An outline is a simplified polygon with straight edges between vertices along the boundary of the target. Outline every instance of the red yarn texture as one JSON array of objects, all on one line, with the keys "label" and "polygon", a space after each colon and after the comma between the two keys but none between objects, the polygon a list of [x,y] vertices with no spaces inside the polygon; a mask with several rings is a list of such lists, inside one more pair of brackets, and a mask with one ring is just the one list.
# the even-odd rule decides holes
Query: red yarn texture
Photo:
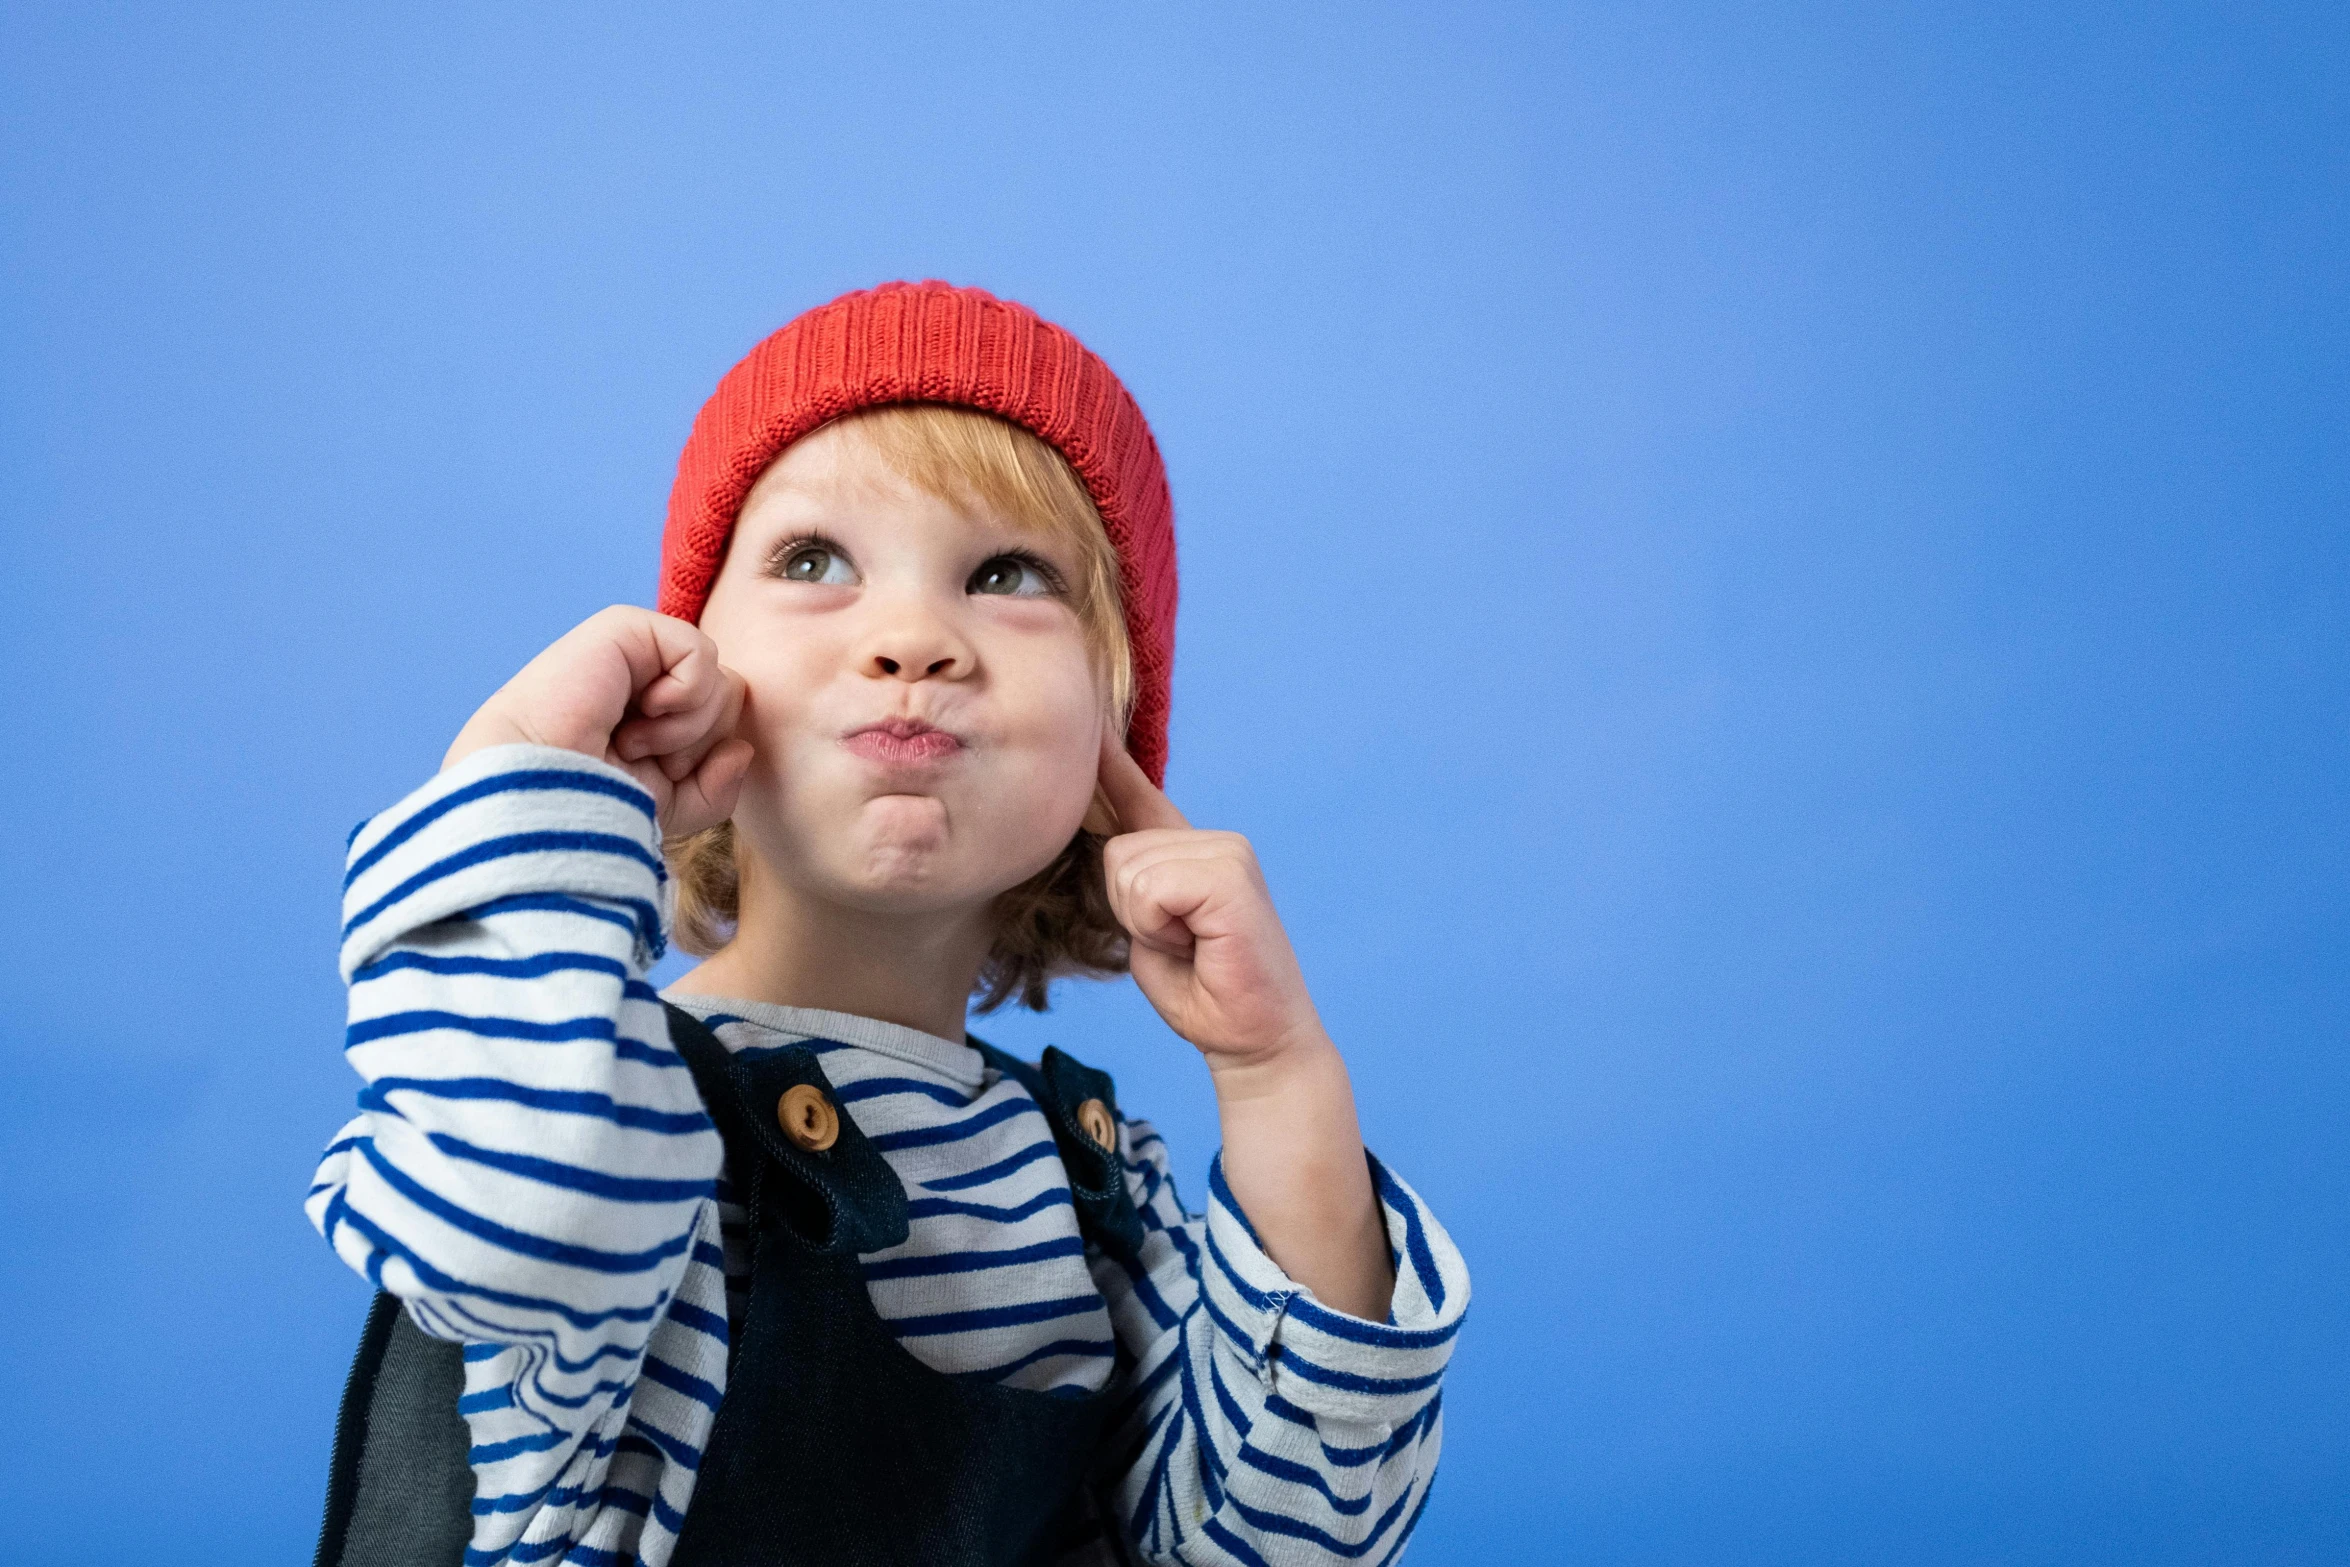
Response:
[{"label": "red yarn texture", "polygon": [[681,457],[665,528],[658,607],[664,614],[698,622],[744,498],[761,473],[790,442],[853,410],[896,402],[948,403],[984,410],[1021,425],[1057,449],[1086,484],[1118,556],[1122,606],[1132,651],[1136,697],[1127,737],[1130,753],[1154,781],[1164,784],[1177,588],[1172,502],[1158,448],[1138,405],[1109,368],[1068,333],[1019,304],[932,280],[853,292],[800,315],[763,341],[726,375],[697,417]]}]

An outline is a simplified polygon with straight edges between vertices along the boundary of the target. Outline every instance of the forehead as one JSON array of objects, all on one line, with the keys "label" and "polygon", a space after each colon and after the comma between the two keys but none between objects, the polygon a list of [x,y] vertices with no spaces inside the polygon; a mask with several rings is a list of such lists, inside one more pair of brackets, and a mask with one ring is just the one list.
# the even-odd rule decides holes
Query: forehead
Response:
[{"label": "forehead", "polygon": [[746,495],[739,515],[745,518],[775,502],[790,500],[831,503],[909,501],[925,497],[868,442],[856,437],[853,427],[836,424],[823,427],[789,446],[768,465]]},{"label": "forehead", "polygon": [[746,496],[741,515],[773,495],[801,495],[819,504],[928,499],[987,529],[1067,546],[1080,555],[1109,554],[1110,546],[1092,499],[1064,457],[1031,432],[992,415],[952,405],[908,404],[861,409],[819,428],[773,459]]},{"label": "forehead", "polygon": [[909,475],[852,422],[828,425],[792,444],[771,463],[748,492],[738,515],[737,532],[769,533],[802,525],[845,529],[884,522],[934,538],[957,537],[991,543],[1015,538],[1039,545],[1056,558],[1078,547],[1046,519],[1022,516],[1017,508],[992,507],[978,486],[959,486]]}]

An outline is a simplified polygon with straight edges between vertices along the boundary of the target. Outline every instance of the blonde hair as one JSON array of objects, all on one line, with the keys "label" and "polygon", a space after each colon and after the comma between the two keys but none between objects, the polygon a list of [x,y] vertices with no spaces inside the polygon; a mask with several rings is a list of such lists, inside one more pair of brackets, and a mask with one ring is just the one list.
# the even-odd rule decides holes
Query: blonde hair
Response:
[{"label": "blonde hair", "polygon": [[[1117,558],[1091,496],[1061,453],[1032,433],[996,416],[954,405],[913,403],[861,409],[831,423],[849,431],[916,490],[947,502],[987,512],[1015,528],[1072,546],[1081,562],[1068,587],[1091,659],[1122,731],[1134,696],[1133,666],[1118,586]],[[974,990],[977,1010],[987,1013],[1015,999],[1029,1010],[1046,1011],[1050,981],[1063,976],[1119,974],[1127,969],[1128,937],[1109,909],[1099,835],[1081,829],[1051,865],[996,899],[994,939]],[[664,845],[677,889],[676,939],[687,952],[710,956],[734,937],[739,916],[739,875],[731,822]]]}]

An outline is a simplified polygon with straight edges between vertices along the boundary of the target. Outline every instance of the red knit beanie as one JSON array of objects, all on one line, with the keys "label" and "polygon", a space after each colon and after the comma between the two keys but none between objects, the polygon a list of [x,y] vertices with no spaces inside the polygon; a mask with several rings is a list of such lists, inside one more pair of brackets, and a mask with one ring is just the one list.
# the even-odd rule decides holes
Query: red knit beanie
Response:
[{"label": "red knit beanie", "polygon": [[762,342],[725,376],[697,417],[681,457],[664,530],[659,611],[694,622],[703,610],[745,496],[765,468],[793,441],[853,410],[891,403],[946,403],[983,410],[1023,426],[1059,451],[1086,485],[1118,557],[1121,600],[1133,661],[1136,696],[1126,742],[1132,755],[1154,782],[1164,781],[1177,585],[1171,498],[1156,443],[1135,401],[1107,366],[1072,336],[1025,307],[977,290],[929,280],[853,292],[798,316]]}]

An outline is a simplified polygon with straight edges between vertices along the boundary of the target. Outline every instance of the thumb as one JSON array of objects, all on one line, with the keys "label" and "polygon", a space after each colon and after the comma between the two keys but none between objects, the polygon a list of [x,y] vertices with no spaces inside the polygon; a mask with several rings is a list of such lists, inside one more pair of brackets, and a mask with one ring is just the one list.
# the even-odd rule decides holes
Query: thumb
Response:
[{"label": "thumb", "polygon": [[1099,798],[1114,815],[1116,833],[1130,833],[1156,828],[1189,829],[1190,823],[1164,792],[1156,786],[1129,753],[1118,736],[1105,734],[1098,775]]},{"label": "thumb", "polygon": [[665,839],[683,838],[729,819],[755,751],[750,743],[735,737],[716,744],[691,774],[675,783],[662,829]]}]

